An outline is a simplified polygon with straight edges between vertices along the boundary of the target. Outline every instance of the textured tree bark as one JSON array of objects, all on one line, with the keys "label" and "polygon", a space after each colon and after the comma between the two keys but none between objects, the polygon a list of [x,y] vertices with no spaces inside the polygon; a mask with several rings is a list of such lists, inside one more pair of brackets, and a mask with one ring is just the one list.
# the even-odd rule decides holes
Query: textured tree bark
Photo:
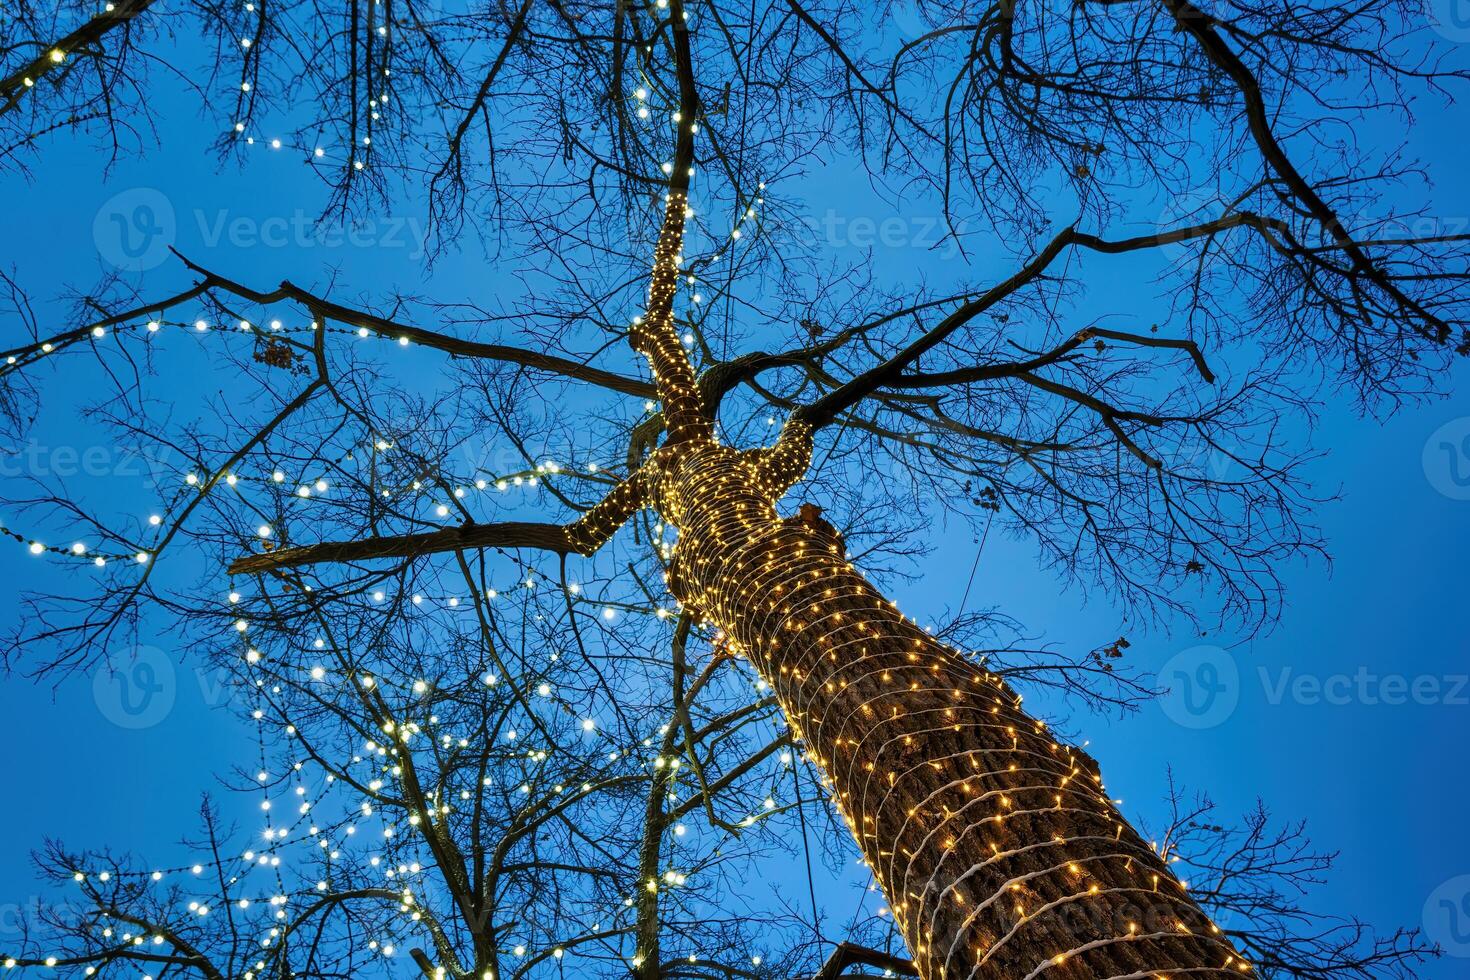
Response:
[{"label": "textured tree bark", "polygon": [[771,502],[781,491],[770,471],[779,449],[745,454],[707,442],[664,458],[654,497],[665,518],[681,532],[668,584],[682,603],[719,626],[773,687],[790,725],[826,778],[826,784],[888,900],[922,978],[1197,977],[1239,975],[1250,969],[1106,796],[1096,765],[1085,753],[1054,740],[1007,685],[910,623],[846,561],[835,533],[811,517],[781,520]]}]

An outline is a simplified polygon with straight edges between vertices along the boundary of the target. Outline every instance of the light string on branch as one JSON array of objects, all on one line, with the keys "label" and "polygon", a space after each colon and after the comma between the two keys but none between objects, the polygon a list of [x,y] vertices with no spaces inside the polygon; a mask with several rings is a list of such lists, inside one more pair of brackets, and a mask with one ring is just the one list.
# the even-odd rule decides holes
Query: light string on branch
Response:
[{"label": "light string on branch", "polygon": [[[813,430],[799,415],[789,419],[774,447],[742,452],[720,445],[700,410],[698,385],[677,336],[671,309],[686,211],[684,161],[692,159],[692,134],[681,133],[653,265],[647,310],[628,335],[632,346],[647,358],[665,408],[669,439],[649,460],[649,503],[680,533],[665,580],[684,607],[724,629],[730,649],[745,655],[772,687],[795,736],[802,741],[883,892],[925,980],[1031,980],[1049,973],[1090,976],[1235,975],[1251,969],[1154,851],[1127,825],[1089,756],[1052,738],[1043,722],[1030,718],[1004,680],[939,642],[898,613],[854,568],[839,535],[812,506],[783,521],[774,506],[812,464]],[[682,108],[693,108],[692,68],[681,62]]]},{"label": "light string on branch", "polygon": [[[19,370],[86,340],[101,341],[111,333],[146,331],[153,334],[167,327],[198,334],[254,335],[258,337],[279,333],[335,333],[382,341],[392,340],[400,347],[410,346],[409,338],[361,328],[324,327],[316,320],[305,326],[287,326],[277,319],[259,325],[249,320],[239,319],[236,327],[226,328],[203,318],[188,322],[151,319],[144,322],[114,325],[112,331],[100,326],[12,350],[0,372]],[[470,482],[428,472],[402,486],[379,487],[376,492],[385,499],[401,498],[406,492],[430,496],[439,487],[458,500],[473,490],[484,491],[492,487],[501,491],[523,486],[533,489],[549,477],[577,475],[549,458],[532,469],[477,477]],[[150,560],[151,549],[124,552],[95,548],[80,542],[69,547],[44,544],[38,537],[9,528],[5,533],[19,543],[27,545],[33,553],[87,561],[99,567],[126,557],[143,564]],[[221,477],[224,485],[234,488],[240,483],[285,484],[292,482],[280,467],[272,467],[268,475],[253,475],[245,468],[238,466],[223,474],[213,474],[207,466],[197,461],[183,476],[184,483],[201,492],[210,492]],[[395,441],[370,433],[359,446],[348,449],[341,458],[322,463],[325,474],[353,459],[355,452],[369,450],[383,452],[397,448]],[[324,476],[300,478],[294,494],[305,500],[328,491],[328,479]],[[604,469],[591,460],[584,465],[588,479],[605,480]],[[451,504],[442,499],[434,507],[437,517],[449,517]],[[264,522],[257,529],[259,538],[270,539],[275,530]],[[168,517],[154,513],[148,517],[148,524],[158,528]],[[645,401],[644,412],[652,412],[656,406]]]},{"label": "light string on branch", "polygon": [[[266,705],[278,716],[282,733],[291,741],[302,737],[288,719],[289,713],[265,692],[281,693],[280,681],[269,673],[271,660],[249,656],[254,688],[261,700],[251,715],[256,719],[260,794],[266,844],[233,856],[190,864],[134,872],[115,865],[77,867],[70,877],[92,897],[100,899],[98,887],[133,880],[158,885],[178,876],[189,882],[219,879],[220,891],[193,892],[177,899],[190,916],[205,918],[225,906],[232,915],[256,908],[264,918],[257,947],[267,956],[279,940],[291,905],[332,894],[330,866],[342,856],[340,850],[381,810],[368,799],[350,806],[342,818],[323,824],[316,819],[333,788],[348,788],[332,770],[326,768],[321,787],[313,792],[305,775],[308,768],[323,766],[309,755],[291,764],[283,778],[271,777],[266,755]],[[415,735],[438,724],[433,714],[421,723],[405,720],[416,704],[432,705],[433,685],[426,681],[395,682],[381,674],[349,671],[339,681],[350,688],[371,690],[381,704],[388,693],[404,698],[402,711],[386,716],[383,739],[370,739],[352,760],[374,772],[398,773],[391,760],[409,751]],[[375,852],[367,863],[402,892],[399,908],[410,930],[419,922],[423,908],[409,879],[426,875],[436,868],[432,860],[403,856],[387,860]],[[323,860],[324,866],[314,886],[290,887],[282,880],[284,854],[299,845]],[[136,933],[111,927],[112,916],[100,916],[102,940],[117,940],[123,950],[144,942],[154,946],[170,946],[176,929],[163,925]],[[608,935],[603,922],[596,922],[582,934],[569,934],[540,953],[558,961],[584,941]],[[655,742],[651,735],[638,742],[613,742],[607,763],[638,760]],[[702,862],[696,858],[688,870],[667,869],[657,883],[660,888],[683,886]],[[645,771],[679,770],[679,759],[659,753],[639,763]],[[402,941],[394,937],[372,940],[367,946],[376,954],[392,958]],[[57,964],[61,956],[27,958],[11,956],[2,960],[6,967]],[[243,890],[247,876],[260,870],[271,874],[275,883],[266,889]],[[501,953],[521,958],[539,955],[525,943],[507,939]],[[381,825],[382,841],[393,844],[403,837],[393,832],[403,822],[402,812]],[[635,891],[605,913],[617,925],[634,905]],[[762,811],[740,822],[747,827],[781,809],[769,796]],[[559,700],[549,686],[541,684],[536,691],[541,698],[566,710],[573,705]],[[524,757],[539,763],[565,749],[527,749]],[[612,735],[584,721],[580,730],[608,742]],[[580,793],[594,792],[593,778],[584,773]],[[411,828],[419,826],[421,816],[410,809],[406,821]],[[312,668],[312,682],[330,682],[331,678]],[[556,796],[574,788],[557,783],[549,792]],[[284,791],[296,804],[284,808],[278,795]],[[670,830],[681,839],[686,829],[681,822]],[[557,777],[544,774],[535,780],[545,786]],[[439,808],[446,817],[454,807],[447,800]],[[291,818],[278,826],[275,816],[287,812]],[[657,730],[660,737],[668,735],[672,721]],[[381,780],[366,779],[375,794]],[[98,960],[109,955],[108,948],[92,954]],[[319,650],[325,645],[319,638],[308,645]],[[254,970],[266,970],[266,960],[260,960]],[[531,793],[529,781],[521,786],[521,793]]]}]

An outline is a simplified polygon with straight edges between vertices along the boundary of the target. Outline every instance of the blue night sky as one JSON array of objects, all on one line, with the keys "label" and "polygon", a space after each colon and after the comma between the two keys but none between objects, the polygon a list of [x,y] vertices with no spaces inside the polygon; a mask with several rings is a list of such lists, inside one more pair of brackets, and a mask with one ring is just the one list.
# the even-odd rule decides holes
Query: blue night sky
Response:
[{"label": "blue night sky", "polygon": [[[968,604],[998,608],[1059,649],[1083,652],[1127,633],[1132,664],[1163,675],[1173,693],[1127,717],[1072,713],[1068,729],[1089,740],[1125,810],[1158,826],[1168,777],[1215,798],[1225,819],[1263,800],[1280,819],[1305,820],[1317,846],[1342,853],[1331,880],[1308,901],[1320,911],[1356,914],[1381,929],[1422,925],[1450,954],[1422,971],[1432,979],[1470,976],[1470,781],[1464,779],[1470,729],[1470,637],[1465,628],[1465,549],[1470,543],[1470,400],[1461,395],[1406,405],[1389,417],[1363,419],[1348,399],[1328,400],[1315,431],[1294,434],[1326,453],[1310,470],[1320,492],[1342,494],[1318,512],[1333,560],[1286,567],[1287,598],[1276,628],[1256,638],[1193,635],[1185,622],[1145,629],[1123,623],[1116,607],[1037,569],[1033,545],[993,534],[980,558]],[[487,263],[472,244],[427,266],[417,244],[424,221],[409,199],[391,206],[395,230],[355,241],[298,234],[323,207],[323,189],[293,153],[260,146],[242,167],[219,165],[209,148],[215,128],[164,79],[155,104],[161,148],[109,166],[90,146],[53,141],[30,177],[0,176],[12,244],[4,259],[35,300],[46,333],[67,328],[64,288],[86,288],[104,272],[117,243],[108,233],[109,202],[123,192],[160,191],[173,211],[173,237],[181,252],[242,281],[265,287],[287,277],[320,285],[333,275],[342,295],[388,287],[447,300],[486,299],[514,263]],[[27,854],[47,836],[158,856],[192,830],[200,792],[215,787],[215,774],[254,750],[249,733],[225,701],[219,679],[181,667],[171,683],[172,706],[158,723],[137,730],[117,725],[95,693],[90,672],[53,684],[12,676],[0,689],[0,713],[13,733],[5,767],[11,803],[0,813],[0,943],[39,894]],[[833,157],[817,177],[793,178],[775,191],[801,203],[816,224],[849,229],[827,237],[848,258],[868,243],[858,221],[898,220],[901,233],[871,243],[885,282],[943,279],[964,258],[924,248],[929,221],[874,194],[853,161]],[[118,492],[148,500],[146,466],[119,458],[74,411],[81,395],[50,379],[35,429],[7,450],[7,478],[20,466],[82,469],[91,448]],[[1409,144],[1432,178],[1428,211],[1456,233],[1470,225],[1463,113],[1426,100]],[[921,582],[898,590],[903,607],[922,621],[958,608],[976,555],[969,531],[933,527]],[[1094,276],[1084,308],[1147,314],[1159,304],[1146,270],[1120,263]],[[45,563],[9,540],[0,541],[1,616],[20,617],[20,589],[48,581]],[[166,262],[143,276],[145,290],[159,294],[188,280],[181,268]],[[968,258],[971,276],[1004,275],[1004,259],[979,245]],[[258,242],[227,230],[241,219],[284,232],[281,241]],[[5,347],[24,340],[19,324],[1,322]],[[1451,54],[1470,65],[1470,44]]]}]

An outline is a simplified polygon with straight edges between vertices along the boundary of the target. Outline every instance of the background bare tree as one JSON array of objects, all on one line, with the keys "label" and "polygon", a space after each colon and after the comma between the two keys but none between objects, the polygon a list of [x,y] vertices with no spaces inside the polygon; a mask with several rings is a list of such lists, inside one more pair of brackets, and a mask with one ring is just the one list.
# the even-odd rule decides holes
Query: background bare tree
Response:
[{"label": "background bare tree", "polygon": [[[761,654],[753,607],[768,596],[737,590],[714,502],[754,514],[801,478],[807,506],[772,532],[782,551],[833,555],[802,588],[820,589],[861,566],[875,584],[917,570],[910,531],[936,513],[1034,540],[1040,561],[1074,586],[1108,592],[1143,619],[1184,612],[1202,625],[1268,626],[1279,607],[1280,568],[1321,548],[1301,467],[1309,451],[1280,442],[1282,424],[1341,387],[1374,408],[1441,386],[1467,341],[1465,235],[1415,233],[1415,213],[1379,203],[1415,169],[1394,149],[1322,143],[1313,123],[1388,110],[1465,80],[1408,27],[1406,4],[1193,6],[1187,3],[918,4],[924,30],[896,40],[881,33],[885,12],[843,4],[536,4],[455,14],[423,5],[122,7],[92,17],[28,7],[7,22],[1,90],[8,159],[22,166],[57,128],[82,127],[120,150],[149,124],[138,64],[186,22],[216,45],[199,96],[221,121],[223,151],[272,146],[261,116],[279,99],[290,138],[328,183],[328,207],[361,214],[405,186],[431,211],[442,244],[470,232],[519,264],[524,292],[455,304],[405,295],[343,297],[328,284],[253,285],[180,256],[174,293],[113,281],[83,298],[70,325],[36,325],[14,292],[26,339],[5,352],[6,409],[17,430],[31,417],[53,365],[99,386],[92,417],[177,468],[165,504],[147,519],[111,512],[83,488],[38,480],[9,499],[32,525],[6,533],[79,571],[77,594],[35,596],[10,648],[12,663],[58,672],[91,667],[146,617],[164,613],[237,673],[277,755],[263,782],[315,800],[333,793],[412,828],[320,879],[244,894],[228,870],[181,927],[150,874],[108,857],[50,850],[45,867],[80,884],[90,913],[54,919],[15,959],[96,965],[161,946],[164,966],[205,973],[354,974],[367,933],[378,951],[415,942],[417,967],[457,976],[526,971],[585,947],[608,971],[650,976],[810,973],[823,953],[797,915],[720,915],[741,863],[783,837],[739,833],[768,811],[836,828],[815,787],[847,795],[807,725],[814,702]],[[1176,903],[1242,917],[1226,935],[1260,972],[1288,976],[1377,976],[1409,969],[1423,944],[1313,921],[1284,889],[1324,864],[1257,815],[1239,832],[1201,826],[1181,817],[1182,853],[1222,884]],[[885,286],[865,264],[837,268],[801,237],[800,203],[779,196],[782,176],[839,147],[857,154],[887,188],[939,202],[955,249],[1003,244],[1011,259],[1000,274],[931,288]],[[981,639],[964,620],[942,633],[946,671],[983,672],[1010,710],[1011,683],[1051,682],[1097,703],[1129,704],[1148,687],[1112,668],[1117,646],[1074,660]],[[1161,249],[1173,256],[1168,323],[1141,323],[1087,307],[1087,278]],[[991,936],[1046,930],[980,974],[1009,976],[1094,952],[1089,937],[1119,923],[1051,921],[1056,900],[1038,881],[1039,914]],[[270,893],[276,933],[244,942],[225,910]],[[166,369],[221,398],[154,390],[155,349],[198,342]],[[705,851],[671,864],[663,842],[693,813],[711,827]],[[783,957],[750,962],[750,932],[786,927]],[[887,924],[862,921],[851,941],[900,955]],[[286,832],[330,856],[345,822]],[[1234,972],[1238,963],[1175,962],[1158,939],[1155,968]],[[885,610],[882,637],[941,648]],[[207,810],[205,849],[232,853],[239,849]],[[768,500],[715,493],[745,471]],[[797,629],[814,646],[846,630],[813,621]],[[799,799],[800,772],[802,755],[822,773]],[[734,664],[744,654],[766,671],[755,683]],[[434,882],[406,900],[400,874]],[[1068,749],[1066,781],[1093,763]],[[1167,214],[1141,235],[1128,217]]]}]

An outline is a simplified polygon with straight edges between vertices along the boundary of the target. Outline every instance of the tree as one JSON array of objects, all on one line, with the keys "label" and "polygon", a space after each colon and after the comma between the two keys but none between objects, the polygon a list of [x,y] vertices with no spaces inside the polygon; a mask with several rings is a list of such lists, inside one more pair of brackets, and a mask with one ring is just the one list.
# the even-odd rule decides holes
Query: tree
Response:
[{"label": "tree", "polygon": [[[53,669],[87,664],[150,603],[250,635],[250,667],[269,661],[255,635],[327,615],[349,627],[386,580],[401,605],[420,569],[457,569],[477,611],[491,590],[475,563],[489,550],[544,553],[559,564],[606,555],[617,530],[638,516],[647,546],[622,587],[656,604],[666,588],[679,610],[678,644],[706,623],[720,652],[702,674],[675,663],[660,759],[685,755],[712,823],[726,828],[689,700],[727,655],[750,662],[855,838],[922,977],[1238,975],[1256,963],[1288,976],[1304,961],[1224,932],[1108,797],[1096,762],[1025,711],[1008,675],[903,617],[856,565],[856,535],[891,534],[897,489],[863,483],[885,456],[899,465],[909,497],[985,526],[996,516],[1036,539],[1043,564],[1111,590],[1145,614],[1189,608],[1193,589],[1227,621],[1270,622],[1283,562],[1321,547],[1304,513],[1313,500],[1276,433],[1285,416],[1310,409],[1313,384],[1343,384],[1370,405],[1442,384],[1452,357],[1468,352],[1463,235],[1405,233],[1402,212],[1353,213],[1403,171],[1343,146],[1337,172],[1311,177],[1283,134],[1349,103],[1407,108],[1406,86],[1457,84],[1464,76],[1404,47],[1401,5],[1384,2],[1308,11],[1273,3],[1210,14],[1186,3],[923,6],[931,25],[880,60],[856,53],[865,36],[847,8],[785,4],[765,13],[668,0],[649,7],[523,7],[490,20],[505,30],[477,83],[448,68],[439,43],[452,19],[417,26],[410,48],[441,68],[405,86],[441,127],[424,199],[451,235],[470,200],[516,220],[522,253],[552,260],[514,313],[398,301],[376,309],[291,283],[263,291],[184,260],[196,282],[164,299],[91,297],[104,313],[7,351],[11,417],[28,414],[27,371],[75,352],[109,363],[161,331],[229,329],[252,347],[228,364],[260,377],[264,421],[161,437],[144,425],[133,380],[121,380],[105,411],[136,438],[167,443],[193,461],[184,492],[155,529],[110,527],[60,488],[43,488],[24,503],[80,524],[105,543],[51,551],[102,566],[111,585],[96,602],[40,598],[16,651],[47,640]],[[900,296],[782,247],[781,210],[765,190],[806,136],[837,122],[876,175],[900,175],[939,198],[956,243],[973,215],[1018,245],[1014,270],[990,283]],[[1066,327],[1058,301],[1104,260],[1179,248],[1170,324],[1124,329],[1090,318]],[[500,431],[529,465],[497,479],[539,481],[570,516],[566,521],[479,520],[445,459],[475,429]],[[485,874],[460,872],[439,795],[409,788],[396,804],[419,822],[469,936],[437,940],[425,972],[491,972],[500,940],[474,890]],[[515,402],[533,376],[647,400],[648,412],[597,437],[597,459],[533,465],[563,421],[556,408],[539,418]],[[379,62],[352,60],[325,93],[351,81],[349,145],[331,200],[350,209],[354,176],[410,173],[415,111],[365,158],[357,120],[386,112]],[[416,402],[338,344],[352,334],[448,354],[464,364],[446,391]],[[235,604],[169,597],[152,581],[161,556],[186,546],[233,553],[230,572],[255,583]],[[1203,177],[1216,196],[1148,234],[1109,234],[1140,179],[1175,198]],[[379,673],[350,658],[335,666],[362,732],[385,730],[396,759],[414,730],[377,694]],[[677,975],[659,952],[668,923],[641,897],[631,962],[638,977]],[[424,312],[486,328],[519,316],[533,343],[490,343],[411,325]],[[639,872],[659,866],[668,769],[648,779]],[[1325,955],[1339,975],[1381,969],[1422,952],[1411,936],[1362,955]],[[779,328],[781,347],[748,350],[737,302]],[[867,496],[889,518],[842,531],[823,517]],[[491,97],[513,77],[547,113],[530,119]],[[488,178],[474,178],[466,139],[475,119],[485,120]],[[724,211],[734,219],[695,251],[690,220]],[[586,353],[623,340],[639,359],[614,370]],[[566,626],[585,660],[572,585],[561,572]],[[803,480],[813,501],[784,519],[776,507]],[[785,416],[775,444],[751,437],[754,422]],[[1032,192],[1038,171],[1066,181],[1054,197]],[[477,689],[450,699],[480,713],[495,710]],[[598,678],[597,695],[625,704],[619,678]],[[1244,474],[1221,480],[1204,460],[1224,456]],[[594,879],[618,860],[607,853],[583,866]],[[695,202],[691,181],[707,172],[714,186]],[[1203,144],[1179,135],[1198,123],[1212,134]],[[741,722],[733,706],[704,724]],[[639,120],[671,118],[672,136]],[[260,499],[229,490],[255,480]],[[390,663],[413,644],[384,645]]]}]

